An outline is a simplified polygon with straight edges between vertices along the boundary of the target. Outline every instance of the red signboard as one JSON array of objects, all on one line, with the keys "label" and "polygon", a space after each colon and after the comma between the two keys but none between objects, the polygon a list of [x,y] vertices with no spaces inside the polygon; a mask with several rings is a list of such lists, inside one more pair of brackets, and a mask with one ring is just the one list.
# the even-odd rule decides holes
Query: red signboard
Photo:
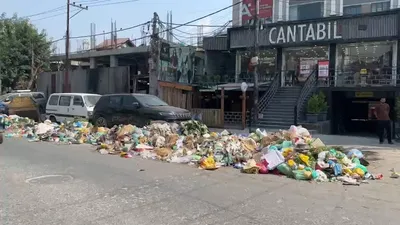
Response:
[{"label": "red signboard", "polygon": [[[264,23],[268,23],[272,22],[273,6],[273,0],[259,0],[259,19]],[[244,25],[248,24],[254,19],[255,13],[255,8],[256,8],[254,0],[243,0],[242,3],[241,16],[242,14],[242,25]]]}]

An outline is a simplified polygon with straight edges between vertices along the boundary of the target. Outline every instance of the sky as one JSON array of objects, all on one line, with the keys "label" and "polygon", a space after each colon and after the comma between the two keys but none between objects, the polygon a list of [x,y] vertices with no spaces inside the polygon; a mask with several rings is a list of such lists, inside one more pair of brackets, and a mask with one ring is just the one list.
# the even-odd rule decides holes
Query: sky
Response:
[{"label": "sky", "polygon": [[[96,23],[96,33],[110,32],[111,28],[111,20],[116,21],[117,30],[137,25],[150,20],[153,16],[153,12],[157,12],[161,20],[166,22],[168,11],[172,11],[173,17],[173,23],[181,24],[203,16],[228,6],[232,4],[232,0],[77,0],[70,3],[74,2],[83,6],[88,6],[89,10],[84,10],[75,16],[70,21],[70,37],[77,36],[90,35],[90,23]],[[11,1],[3,1],[0,13],[4,12],[10,17],[15,13],[20,17],[26,17],[40,30],[44,29],[47,33],[49,37],[55,40],[62,38],[65,34],[66,30],[66,0],[13,0]],[[229,9],[199,21],[193,24],[214,25],[221,25],[232,19],[232,10]],[[198,32],[198,27],[183,27],[174,31],[174,35],[181,41],[190,44],[194,38],[188,38],[191,36],[196,36]],[[141,28],[134,28],[136,29],[118,32],[118,38],[129,38],[133,39],[141,37]],[[89,40],[89,38],[71,39],[71,52],[75,51],[82,46],[84,39]],[[54,44],[57,46],[57,53],[61,53],[65,52],[65,41],[60,41]],[[96,44],[101,43],[104,39],[110,39],[110,34],[106,35],[100,35],[96,37]],[[208,34],[217,28],[209,28],[205,27],[203,30],[204,35]],[[78,10],[71,6],[71,12]],[[142,44],[139,39],[136,44]],[[30,15],[41,14],[34,16]]]}]

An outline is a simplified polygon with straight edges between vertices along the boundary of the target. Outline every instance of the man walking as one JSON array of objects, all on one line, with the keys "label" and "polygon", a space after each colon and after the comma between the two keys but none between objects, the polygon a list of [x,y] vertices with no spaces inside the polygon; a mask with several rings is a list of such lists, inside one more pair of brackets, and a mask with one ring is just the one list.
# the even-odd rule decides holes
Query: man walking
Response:
[{"label": "man walking", "polygon": [[389,144],[393,144],[392,142],[391,123],[389,115],[390,110],[390,106],[386,103],[386,99],[385,98],[381,98],[379,103],[375,108],[375,115],[378,121],[378,133],[380,144],[383,144],[384,140],[384,131],[386,130],[388,142]]}]

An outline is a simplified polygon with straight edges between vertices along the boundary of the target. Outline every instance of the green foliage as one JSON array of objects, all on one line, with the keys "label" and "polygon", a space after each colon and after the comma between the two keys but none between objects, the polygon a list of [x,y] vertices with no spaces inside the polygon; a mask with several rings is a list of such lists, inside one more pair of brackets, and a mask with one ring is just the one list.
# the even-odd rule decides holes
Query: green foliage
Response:
[{"label": "green foliage", "polygon": [[51,42],[47,41],[47,34],[43,31],[39,32],[28,20],[19,18],[15,15],[9,19],[4,13],[0,15],[0,71],[2,82],[5,87],[29,89],[33,88],[38,74],[48,69],[49,67],[49,58],[52,51]]},{"label": "green foliage", "polygon": [[326,101],[326,97],[324,93],[322,92],[318,93],[320,94],[313,94],[309,100],[308,101],[307,108],[307,112],[311,114],[318,114],[322,112],[326,112],[328,108],[328,105]]},{"label": "green foliage", "polygon": [[326,112],[328,109],[328,105],[326,101],[326,97],[324,93],[321,91],[318,95],[320,107],[321,112]]},{"label": "green foliage", "polygon": [[311,97],[308,101],[307,108],[307,112],[310,114],[317,114],[321,112],[319,96],[315,94],[311,96]]},{"label": "green foliage", "polygon": [[395,109],[396,115],[399,120],[400,118],[400,97],[398,97],[396,98]]}]

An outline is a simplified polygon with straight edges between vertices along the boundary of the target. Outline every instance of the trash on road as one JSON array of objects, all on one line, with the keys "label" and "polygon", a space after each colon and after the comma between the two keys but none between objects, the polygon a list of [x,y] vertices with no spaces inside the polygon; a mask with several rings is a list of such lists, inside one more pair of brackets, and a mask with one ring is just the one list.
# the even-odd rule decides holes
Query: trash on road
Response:
[{"label": "trash on road", "polygon": [[[87,122],[81,121],[68,122],[59,124],[53,123],[47,120],[42,123],[36,123],[32,120],[13,115],[4,117],[6,127],[7,137],[24,137],[33,142],[42,141],[53,142],[61,144],[89,144],[97,146],[97,151],[102,154],[118,155],[123,158],[139,157],[175,163],[195,165],[204,170],[216,170],[221,167],[231,166],[246,174],[278,174],[294,179],[320,182],[339,181],[346,185],[360,185],[362,180],[369,180],[382,179],[382,175],[371,175],[367,168],[369,164],[360,150],[354,149],[347,152],[340,146],[326,146],[322,140],[313,138],[307,129],[300,126],[292,126],[288,129],[273,133],[268,133],[259,129],[248,135],[232,134],[226,130],[220,133],[210,132],[207,126],[198,121],[186,121],[179,124],[175,123],[158,122],[142,128],[131,125],[121,125],[110,128],[96,127]],[[392,177],[400,176],[393,171]]]}]

